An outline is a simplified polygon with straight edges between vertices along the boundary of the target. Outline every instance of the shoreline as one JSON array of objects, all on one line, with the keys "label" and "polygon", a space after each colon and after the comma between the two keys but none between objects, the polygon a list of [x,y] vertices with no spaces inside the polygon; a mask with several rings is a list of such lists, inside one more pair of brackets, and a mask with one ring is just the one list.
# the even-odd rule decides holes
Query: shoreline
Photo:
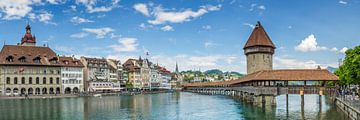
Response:
[{"label": "shoreline", "polygon": [[134,92],[130,92],[112,93],[97,93],[79,94],[69,94],[51,95],[32,95],[27,97],[27,98],[24,96],[0,96],[0,100],[13,99],[48,99],[65,98],[69,98],[86,97],[96,97],[93,95],[100,94],[102,96],[129,96],[143,94],[154,94],[165,93],[169,93],[178,92],[176,91],[172,91],[168,90],[170,91],[152,91]]}]

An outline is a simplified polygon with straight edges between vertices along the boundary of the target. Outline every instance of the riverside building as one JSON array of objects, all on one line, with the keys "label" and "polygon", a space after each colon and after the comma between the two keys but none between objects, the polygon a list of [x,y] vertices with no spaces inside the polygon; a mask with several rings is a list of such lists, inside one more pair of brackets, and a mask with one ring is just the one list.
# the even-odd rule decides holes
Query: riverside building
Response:
[{"label": "riverside building", "polygon": [[61,75],[61,68],[62,64],[59,62],[59,58],[53,50],[46,46],[36,46],[36,37],[31,34],[31,29],[30,25],[26,25],[26,34],[21,38],[21,42],[16,45],[4,45],[0,53],[0,95],[24,95],[26,94],[31,95],[35,95],[58,94],[63,93],[60,79]]}]

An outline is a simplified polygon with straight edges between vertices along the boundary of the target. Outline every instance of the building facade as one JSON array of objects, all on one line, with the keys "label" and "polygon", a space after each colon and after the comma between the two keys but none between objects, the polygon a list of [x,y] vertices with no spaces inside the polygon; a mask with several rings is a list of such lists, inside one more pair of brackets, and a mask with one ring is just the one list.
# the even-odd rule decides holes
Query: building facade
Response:
[{"label": "building facade", "polygon": [[78,94],[76,93],[84,92],[83,70],[84,65],[81,62],[81,61],[73,57],[67,57],[61,56],[63,57],[59,57],[62,65],[61,68],[61,74],[62,88],[62,92],[65,94],[69,94],[73,93]]},{"label": "building facade", "polygon": [[30,25],[27,25],[25,34],[18,45],[4,45],[0,53],[0,95],[35,95],[58,94],[62,93],[62,88],[60,79],[61,75],[61,68],[62,64],[59,62],[59,58],[53,50],[46,46],[36,46],[36,38],[31,33],[31,29]]}]

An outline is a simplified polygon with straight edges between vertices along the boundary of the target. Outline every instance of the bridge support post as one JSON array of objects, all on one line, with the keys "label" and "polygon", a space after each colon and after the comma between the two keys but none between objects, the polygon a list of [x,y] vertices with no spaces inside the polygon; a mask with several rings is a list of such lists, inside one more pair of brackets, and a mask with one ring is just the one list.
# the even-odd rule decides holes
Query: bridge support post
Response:
[{"label": "bridge support post", "polygon": [[257,96],[254,96],[254,102],[253,100],[254,105],[265,106],[271,106],[276,105],[276,96],[270,95],[261,95]]}]

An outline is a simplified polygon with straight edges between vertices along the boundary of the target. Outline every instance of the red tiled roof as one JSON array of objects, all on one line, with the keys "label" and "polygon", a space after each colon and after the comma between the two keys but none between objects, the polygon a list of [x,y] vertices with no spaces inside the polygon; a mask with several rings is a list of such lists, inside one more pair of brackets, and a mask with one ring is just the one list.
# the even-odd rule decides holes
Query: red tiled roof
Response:
[{"label": "red tiled roof", "polygon": [[204,86],[225,85],[230,85],[237,84],[245,82],[254,81],[303,81],[307,80],[322,81],[336,81],[340,79],[335,75],[327,70],[323,69],[285,69],[283,70],[262,70],[245,76],[236,80],[217,82],[197,83],[186,84],[185,86]]},{"label": "red tiled roof", "polygon": [[[58,65],[60,64],[55,64],[50,62],[51,59],[58,59],[56,54],[53,50],[48,47],[36,46],[30,46],[10,45],[4,45],[0,53],[0,64],[5,65]],[[34,59],[40,57],[40,63],[35,63]],[[9,57],[13,57],[13,62],[8,61],[7,58]],[[21,57],[25,58],[25,62],[21,62],[19,59],[19,58],[23,58]]]},{"label": "red tiled roof", "polygon": [[268,35],[265,31],[261,24],[260,23],[259,21],[253,30],[247,42],[244,47],[244,49],[249,47],[258,46],[267,46],[275,48],[275,46]]},{"label": "red tiled roof", "polygon": [[84,66],[81,61],[75,58],[71,57],[59,57],[59,64],[60,62],[61,66],[68,67],[84,67]]}]

